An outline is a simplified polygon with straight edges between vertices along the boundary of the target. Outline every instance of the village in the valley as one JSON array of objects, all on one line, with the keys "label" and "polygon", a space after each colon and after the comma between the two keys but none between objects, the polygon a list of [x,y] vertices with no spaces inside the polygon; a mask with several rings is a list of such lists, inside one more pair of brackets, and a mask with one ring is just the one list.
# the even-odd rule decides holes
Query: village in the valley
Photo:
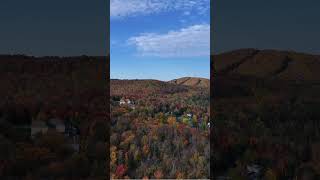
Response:
[{"label": "village in the valley", "polygon": [[[179,115],[178,116],[174,115],[174,112],[169,110],[170,111],[162,112],[159,113],[163,113],[165,117],[173,116],[176,117],[176,121],[182,123],[186,124],[192,127],[201,127],[205,129],[210,128],[210,120],[209,122],[207,118],[205,121],[205,119],[201,117],[199,118],[191,112],[183,112],[183,114]],[[133,98],[126,97],[122,97],[119,101],[116,102],[117,105],[121,107],[126,107],[132,110],[136,110],[136,106],[139,106]],[[194,122],[197,122],[197,124],[194,124]]]}]

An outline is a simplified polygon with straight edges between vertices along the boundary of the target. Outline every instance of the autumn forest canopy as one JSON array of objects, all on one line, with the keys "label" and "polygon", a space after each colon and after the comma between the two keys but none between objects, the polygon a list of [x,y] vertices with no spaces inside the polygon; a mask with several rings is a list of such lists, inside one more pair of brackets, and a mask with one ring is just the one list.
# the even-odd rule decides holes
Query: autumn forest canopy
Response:
[{"label": "autumn forest canopy", "polygon": [[[179,84],[174,81],[166,82],[155,80],[111,80],[111,110],[110,163],[110,173],[113,178],[122,178],[126,177],[137,178],[209,178],[210,165],[209,116],[209,91],[208,87],[204,87],[200,81],[205,81],[200,79],[192,86]],[[183,80],[186,81],[191,79],[189,77]]]},{"label": "autumn forest canopy", "polygon": [[263,50],[252,49],[241,49],[213,56],[211,63],[213,84],[211,100],[214,127],[213,142],[214,151],[212,152],[214,177],[219,178],[244,179],[254,179],[258,178],[269,179],[319,179],[320,172],[319,165],[319,133],[320,81],[319,74],[320,60],[319,56],[289,51]]}]

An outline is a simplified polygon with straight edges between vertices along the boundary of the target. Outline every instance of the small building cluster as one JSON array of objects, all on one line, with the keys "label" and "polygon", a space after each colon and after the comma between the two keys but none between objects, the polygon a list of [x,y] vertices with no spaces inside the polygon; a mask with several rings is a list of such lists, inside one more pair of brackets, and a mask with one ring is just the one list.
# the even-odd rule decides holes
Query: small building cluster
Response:
[{"label": "small building cluster", "polygon": [[36,135],[40,133],[42,134],[46,134],[49,130],[54,130],[64,135],[67,139],[71,148],[72,148],[76,151],[79,151],[79,138],[80,132],[78,128],[73,125],[69,122],[68,121],[64,121],[60,119],[59,119],[54,118],[47,121],[33,120],[31,124],[31,135],[30,133],[31,138],[35,138]]},{"label": "small building cluster", "polygon": [[134,104],[132,103],[134,102],[129,99],[123,98],[119,101],[119,105],[127,105]]},{"label": "small building cluster", "polygon": [[121,106],[126,105],[130,107],[131,109],[135,109],[135,105],[134,101],[129,99],[130,98],[121,98],[119,102],[120,107]]}]

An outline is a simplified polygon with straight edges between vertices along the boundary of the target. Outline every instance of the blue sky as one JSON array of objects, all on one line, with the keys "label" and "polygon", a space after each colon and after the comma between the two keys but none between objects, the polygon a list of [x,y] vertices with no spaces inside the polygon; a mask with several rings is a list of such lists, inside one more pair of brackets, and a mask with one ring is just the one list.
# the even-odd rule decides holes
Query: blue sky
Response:
[{"label": "blue sky", "polygon": [[210,0],[110,0],[110,51],[111,61],[110,65],[111,71],[111,78],[124,79],[151,79],[168,80],[188,76],[209,78],[210,70],[210,60],[209,56],[210,52]]}]

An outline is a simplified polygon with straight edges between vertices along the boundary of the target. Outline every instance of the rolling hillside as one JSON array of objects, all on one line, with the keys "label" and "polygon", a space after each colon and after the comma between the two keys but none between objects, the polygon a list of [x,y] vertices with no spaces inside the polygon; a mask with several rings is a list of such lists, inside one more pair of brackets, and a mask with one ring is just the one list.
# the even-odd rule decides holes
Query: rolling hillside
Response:
[{"label": "rolling hillside", "polygon": [[254,94],[254,89],[261,88],[268,89],[269,94],[285,96],[293,93],[297,93],[310,100],[320,99],[318,93],[320,89],[320,74],[319,70],[320,66],[320,56],[286,51],[267,50],[247,49],[241,49],[213,56],[211,67],[213,70],[212,76],[214,89],[212,88],[214,96],[219,97],[249,96]]},{"label": "rolling hillside", "polygon": [[183,92],[187,91],[187,88],[182,86],[178,86],[161,81],[155,80],[111,80],[110,83],[110,91],[111,95],[127,95],[132,96],[130,95],[139,96],[144,96],[152,94],[164,94],[178,92]]},{"label": "rolling hillside", "polygon": [[182,78],[176,79],[169,81],[169,83],[173,83],[173,84],[189,86],[196,87],[200,87],[209,88],[210,86],[210,80],[208,79],[202,78],[188,77],[184,77]]},{"label": "rolling hillside", "polygon": [[200,78],[196,78],[184,77],[186,78],[175,79],[177,80],[172,80],[167,82],[163,81],[147,79],[143,80],[124,80],[112,79],[110,82],[110,91],[111,95],[126,95],[133,96],[131,95],[138,96],[144,96],[152,94],[167,94],[187,92],[189,91],[196,90],[200,87],[210,87],[209,86],[210,81],[208,79]]},{"label": "rolling hillside", "polygon": [[[320,165],[317,159],[319,152],[319,137],[320,77],[320,56],[286,51],[247,49],[240,49],[211,57],[211,67],[213,71],[211,75],[212,82],[211,110],[215,133],[211,145],[215,148],[215,152],[212,156],[214,163],[213,167],[216,178],[220,176],[226,179],[249,179],[252,174],[261,177],[268,177],[272,174],[273,179],[302,179],[301,176],[314,177],[306,179],[320,179]],[[249,173],[250,167],[256,167],[258,173]]]},{"label": "rolling hillside", "polygon": [[215,73],[220,74],[233,74],[247,76],[253,76],[258,78],[269,79],[287,80],[294,81],[311,81],[315,82],[320,81],[320,74],[319,70],[320,66],[320,56],[287,51],[266,50],[248,49],[242,49],[213,56],[214,67],[213,68]]}]

